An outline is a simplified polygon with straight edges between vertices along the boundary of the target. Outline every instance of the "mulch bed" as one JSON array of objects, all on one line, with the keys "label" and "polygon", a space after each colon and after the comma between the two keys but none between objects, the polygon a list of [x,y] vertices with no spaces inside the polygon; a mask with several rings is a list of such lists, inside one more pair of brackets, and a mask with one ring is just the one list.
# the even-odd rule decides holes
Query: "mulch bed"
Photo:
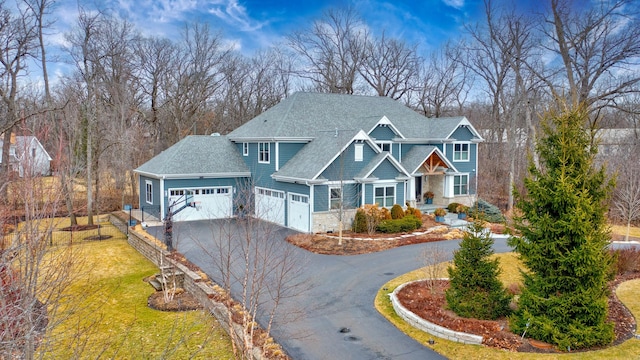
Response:
[{"label": "mulch bed", "polygon": [[[288,237],[287,241],[296,246],[314,253],[329,255],[353,255],[377,252],[390,249],[401,246],[445,240],[447,239],[447,231],[411,236],[396,240],[385,240],[391,236],[397,237],[402,234],[376,234],[356,233],[346,230],[343,234],[342,244],[340,245],[337,233],[325,234],[299,234]],[[423,231],[443,224],[436,222],[432,216],[426,215],[422,215],[423,225],[418,231]],[[352,238],[369,238],[373,240],[355,240]],[[461,238],[460,234],[454,238]]]},{"label": "mulch bed", "polygon": [[[404,287],[398,294],[398,299],[406,308],[422,318],[428,321],[455,331],[463,332],[483,336],[483,345],[503,349],[510,351],[547,353],[552,352],[559,352],[546,344],[528,339],[522,340],[520,336],[510,332],[506,317],[494,321],[473,319],[460,317],[451,311],[446,309],[446,301],[444,293],[449,286],[449,280],[438,280],[432,282],[432,289],[426,281],[415,282]],[[609,311],[608,320],[614,322],[615,326],[614,330],[616,337],[612,345],[617,345],[632,337],[635,332],[636,323],[632,314],[618,299],[613,291],[609,301]],[[640,277],[640,273],[633,273],[617,278],[611,284],[612,288],[620,282]]]},{"label": "mulch bed", "polygon": [[180,289],[177,289],[176,293],[171,301],[165,303],[163,291],[157,291],[150,295],[148,299],[148,306],[154,309],[162,311],[187,311],[204,309],[203,307],[197,299],[191,294]]}]

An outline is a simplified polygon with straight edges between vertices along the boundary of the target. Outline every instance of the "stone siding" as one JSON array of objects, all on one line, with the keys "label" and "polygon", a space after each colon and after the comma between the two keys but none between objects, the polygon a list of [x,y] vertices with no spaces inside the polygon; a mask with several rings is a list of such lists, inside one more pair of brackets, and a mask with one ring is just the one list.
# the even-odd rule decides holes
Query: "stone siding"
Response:
[{"label": "stone siding", "polygon": [[[330,231],[337,233],[339,230],[338,217],[338,213],[334,210],[335,211],[319,212],[313,213],[313,226],[312,233],[324,233]],[[356,209],[349,209],[347,210],[343,210],[343,226],[344,226],[343,230],[349,230],[352,224],[355,217]]]}]

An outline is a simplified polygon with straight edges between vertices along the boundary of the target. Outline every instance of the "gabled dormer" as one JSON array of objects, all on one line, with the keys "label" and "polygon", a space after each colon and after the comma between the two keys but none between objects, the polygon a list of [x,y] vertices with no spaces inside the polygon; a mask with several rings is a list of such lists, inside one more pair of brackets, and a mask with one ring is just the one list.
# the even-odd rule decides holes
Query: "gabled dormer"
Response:
[{"label": "gabled dormer", "polygon": [[386,151],[392,154],[398,154],[400,151],[397,142],[393,140],[400,138],[403,139],[404,135],[399,130],[385,115],[366,133],[369,135],[382,151]]}]

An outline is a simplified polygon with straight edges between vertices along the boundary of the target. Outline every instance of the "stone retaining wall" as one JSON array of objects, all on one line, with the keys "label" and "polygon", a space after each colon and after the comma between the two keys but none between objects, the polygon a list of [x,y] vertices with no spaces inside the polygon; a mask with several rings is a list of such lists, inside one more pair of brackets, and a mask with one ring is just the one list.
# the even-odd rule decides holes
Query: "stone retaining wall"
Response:
[{"label": "stone retaining wall", "polygon": [[[159,267],[163,264],[163,266],[170,265],[174,266],[176,270],[184,273],[183,288],[197,299],[202,306],[212,314],[228,334],[236,339],[242,339],[244,333],[241,326],[237,324],[233,323],[233,332],[229,328],[229,320],[230,316],[229,311],[226,306],[222,303],[215,301],[216,291],[197,273],[191,270],[181,263],[167,257],[168,252],[147,239],[144,235],[130,227],[127,229],[127,224],[111,214],[110,219],[111,223],[125,233],[128,231],[128,243],[146,258]],[[252,358],[255,360],[267,360],[267,357],[262,356],[260,347],[252,349]],[[238,344],[244,344],[244,341],[239,340]]]},{"label": "stone retaining wall", "polygon": [[482,336],[460,332],[457,332],[435,324],[425,320],[410,311],[401,304],[397,296],[398,292],[407,285],[414,282],[409,282],[399,286],[390,294],[389,294],[393,308],[398,315],[412,326],[435,336],[449,340],[466,344],[472,344],[481,345],[483,340]]}]

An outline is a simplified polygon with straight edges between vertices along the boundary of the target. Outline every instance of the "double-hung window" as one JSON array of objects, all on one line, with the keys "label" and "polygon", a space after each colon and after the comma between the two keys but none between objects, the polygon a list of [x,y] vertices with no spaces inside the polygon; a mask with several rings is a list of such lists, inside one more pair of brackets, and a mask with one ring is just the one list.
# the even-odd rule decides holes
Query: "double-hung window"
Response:
[{"label": "double-hung window", "polygon": [[249,154],[249,143],[245,142],[243,142],[242,145],[243,156],[248,156]]},{"label": "double-hung window", "polygon": [[145,199],[146,197],[146,202],[150,204],[153,204],[153,186],[151,181],[145,181],[146,188]]},{"label": "double-hung window", "polygon": [[395,202],[395,185],[388,185],[390,186],[378,187],[374,187],[374,202],[382,207],[392,207]]},{"label": "double-hung window", "polygon": [[258,143],[258,162],[261,163],[269,163],[270,161],[270,143],[268,142],[262,142]]},{"label": "double-hung window", "polygon": [[467,143],[454,143],[453,146],[454,146],[453,159],[455,161],[469,161],[469,144]]},{"label": "double-hung window", "polygon": [[330,188],[330,209],[339,209],[341,205],[342,199],[342,193],[341,188],[337,187],[333,188]]},{"label": "double-hung window", "polygon": [[469,194],[468,189],[468,184],[469,176],[465,174],[466,175],[455,175],[454,178],[454,195],[467,195]]}]

